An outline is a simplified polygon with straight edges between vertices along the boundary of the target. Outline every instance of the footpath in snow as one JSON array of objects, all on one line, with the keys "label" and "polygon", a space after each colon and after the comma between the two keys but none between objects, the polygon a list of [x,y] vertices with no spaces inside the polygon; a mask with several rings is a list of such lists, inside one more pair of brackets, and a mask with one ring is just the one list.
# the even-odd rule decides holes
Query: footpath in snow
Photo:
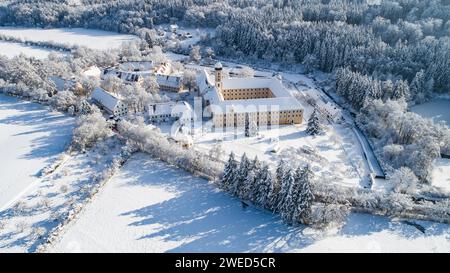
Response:
[{"label": "footpath in snow", "polygon": [[345,252],[364,251],[385,252],[392,251],[405,251],[446,252],[450,251],[450,226],[446,225],[418,221],[425,229],[425,234],[414,227],[398,221],[392,221],[386,218],[363,214],[351,214],[348,222],[340,232],[314,230],[303,226],[291,227],[283,224],[278,217],[270,213],[252,208],[243,209],[238,200],[217,189],[206,181],[183,171],[155,160],[144,154],[135,154],[125,165],[105,186],[92,202],[85,209],[78,220],[64,232],[51,251],[56,252],[288,252],[311,251],[341,251]]}]

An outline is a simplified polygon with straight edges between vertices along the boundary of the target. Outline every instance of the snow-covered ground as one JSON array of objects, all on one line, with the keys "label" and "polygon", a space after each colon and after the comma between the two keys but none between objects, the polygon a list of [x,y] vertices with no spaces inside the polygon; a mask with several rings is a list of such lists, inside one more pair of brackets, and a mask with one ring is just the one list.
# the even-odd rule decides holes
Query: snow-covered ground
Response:
[{"label": "snow-covered ground", "polygon": [[23,44],[19,43],[11,42],[0,41],[0,55],[5,55],[5,56],[10,58],[23,54],[29,57],[34,57],[38,59],[44,59],[48,57],[49,53],[54,52],[58,52],[58,51],[45,48],[36,46],[30,46]]},{"label": "snow-covered ground", "polygon": [[450,194],[450,159],[441,158],[437,160],[436,161],[434,168],[432,172],[432,184],[437,187],[442,189],[446,192]]},{"label": "snow-covered ground", "polygon": [[51,173],[40,178],[28,188],[20,198],[5,210],[0,211],[0,252],[35,252],[42,243],[47,240],[49,234],[59,234],[53,231],[68,219],[73,219],[76,214],[89,200],[91,195],[102,181],[101,175],[110,166],[113,156],[120,152],[121,145],[114,139],[109,139],[106,144],[102,144],[85,153],[73,154],[63,154],[56,169]]},{"label": "snow-covered ground", "polygon": [[136,36],[120,34],[118,33],[99,30],[76,28],[53,28],[49,29],[33,28],[7,27],[0,27],[0,34],[25,40],[34,41],[54,42],[60,44],[85,46],[92,49],[105,50],[119,47],[122,43],[131,41],[138,38]]},{"label": "snow-covered ground", "polygon": [[61,152],[63,151],[70,140],[74,123],[74,119],[56,112],[51,112],[41,105],[19,100],[8,96],[0,95],[0,187],[0,210],[18,195],[37,180],[41,170],[56,160]]},{"label": "snow-covered ground", "polygon": [[[354,187],[364,186],[367,182],[369,171],[362,154],[361,147],[357,145],[357,140],[350,128],[337,124],[329,127],[325,135],[311,136],[306,133],[306,121],[300,125],[291,125],[281,126],[277,129],[264,130],[260,130],[260,135],[256,137],[244,137],[243,128],[239,133],[237,139],[234,139],[234,132],[222,132],[206,133],[194,138],[197,149],[208,151],[219,140],[224,153],[223,160],[226,160],[228,154],[232,151],[239,157],[245,152],[249,158],[257,157],[261,160],[272,163],[274,167],[281,158],[294,168],[307,163],[311,165],[316,175],[334,183],[338,183],[342,185]],[[272,150],[277,150],[276,154]]]},{"label": "snow-covered ground", "polygon": [[323,252],[327,251],[350,252],[362,251],[387,252],[395,251],[418,252],[450,252],[450,229],[449,225],[418,221],[425,229],[425,235],[414,227],[395,220],[363,214],[351,214],[348,222],[341,231],[320,231],[302,226],[294,227],[286,226],[276,215],[251,207],[243,209],[239,201],[218,189],[204,180],[155,160],[144,154],[136,154],[126,164],[105,186],[102,190],[86,208],[75,223],[69,227],[50,251],[55,252],[293,252],[306,251]]},{"label": "snow-covered ground", "polygon": [[439,98],[428,102],[411,107],[411,111],[416,113],[426,118],[430,118],[436,121],[445,121],[448,126],[450,126],[450,99]]}]

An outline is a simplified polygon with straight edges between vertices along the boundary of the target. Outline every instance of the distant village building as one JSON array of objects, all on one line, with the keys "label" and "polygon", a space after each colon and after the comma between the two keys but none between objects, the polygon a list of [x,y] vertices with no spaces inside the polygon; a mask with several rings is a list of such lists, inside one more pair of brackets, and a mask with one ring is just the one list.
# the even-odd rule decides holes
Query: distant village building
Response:
[{"label": "distant village building", "polygon": [[172,70],[170,63],[165,63],[157,65],[150,61],[145,61],[141,62],[128,62],[120,64],[118,67],[113,67],[104,69],[101,79],[105,79],[107,77],[112,75],[121,79],[127,83],[137,83],[142,84],[145,80],[147,78],[151,76],[155,76],[158,84],[161,91],[174,92],[179,92],[183,90],[182,77],[181,75],[171,74]]},{"label": "distant village building", "polygon": [[108,113],[115,116],[122,116],[127,114],[128,112],[128,108],[126,104],[124,103],[117,97],[103,89],[99,87],[95,88],[91,96],[91,97],[96,104],[102,109],[103,109]]},{"label": "distant village building", "polygon": [[186,122],[192,119],[193,111],[192,107],[188,103],[183,101],[179,102],[169,101],[171,102],[155,103],[148,105],[148,112],[149,118],[154,120],[167,119],[181,119]]},{"label": "distant village building", "polygon": [[156,76],[157,82],[161,91],[174,92],[178,93],[182,91],[183,90],[182,77],[181,75],[161,75],[157,74]]},{"label": "distant village building", "polygon": [[276,77],[263,79],[255,78],[224,78],[221,63],[215,64],[215,78],[214,83],[206,70],[202,71],[197,81],[199,88],[199,92],[203,97],[205,106],[212,116],[215,127],[238,127],[245,126],[246,123],[256,123],[257,126],[285,124],[298,124],[302,123],[303,117],[303,109],[301,105],[283,86],[280,79]]}]

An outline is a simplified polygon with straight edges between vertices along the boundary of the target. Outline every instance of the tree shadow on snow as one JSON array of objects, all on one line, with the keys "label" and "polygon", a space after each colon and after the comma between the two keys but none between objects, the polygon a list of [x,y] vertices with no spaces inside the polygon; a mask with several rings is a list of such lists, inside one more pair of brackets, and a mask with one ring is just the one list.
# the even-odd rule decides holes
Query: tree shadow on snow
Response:
[{"label": "tree shadow on snow", "polygon": [[67,144],[70,139],[72,132],[74,121],[66,116],[60,114],[56,115],[51,115],[48,110],[35,103],[26,102],[5,96],[1,95],[0,100],[2,104],[0,107],[1,110],[9,110],[15,112],[15,114],[2,119],[0,119],[0,127],[4,124],[11,125],[26,126],[30,126],[29,130],[12,135],[12,137],[19,137],[24,135],[41,134],[46,134],[43,136],[37,137],[32,140],[30,144],[31,148],[30,152],[24,155],[24,159],[43,158],[47,158],[50,160],[61,152]]},{"label": "tree shadow on snow", "polygon": [[144,171],[138,174],[129,172],[127,167],[123,175],[127,177],[132,176],[130,183],[138,183],[143,186],[160,187],[168,187],[171,192],[175,193],[175,197],[162,202],[124,213],[121,216],[130,216],[140,219],[128,224],[132,226],[161,225],[161,229],[137,239],[158,238],[169,241],[179,241],[186,240],[187,242],[170,250],[170,252],[184,252],[188,251],[203,252],[211,251],[218,252],[280,252],[291,244],[301,247],[307,246],[313,240],[301,234],[303,227],[290,227],[282,223],[279,217],[275,216],[270,213],[253,208],[243,209],[239,200],[234,198],[210,185],[203,179],[193,177],[187,173],[158,161],[148,160],[140,162]]},{"label": "tree shadow on snow", "polygon": [[[181,245],[168,251],[171,252],[275,252],[280,252],[304,248],[323,236],[303,234],[304,226],[291,227],[283,223],[279,217],[268,212],[250,207],[244,210],[239,200],[217,189],[202,179],[194,177],[188,173],[155,160],[147,160],[144,156],[142,160],[134,160],[132,164],[138,162],[141,172],[133,172],[136,168],[122,168],[123,176],[129,178],[126,186],[131,183],[145,187],[162,187],[175,195],[171,198],[136,210],[125,212],[120,216],[130,216],[137,219],[130,226],[156,226],[160,228],[138,239],[156,238],[167,241],[187,241]],[[365,236],[370,234],[387,230],[407,238],[445,234],[449,229],[448,225],[439,224],[422,221],[416,221],[425,227],[426,235],[412,226],[384,217],[352,213],[339,234],[345,236]]]}]

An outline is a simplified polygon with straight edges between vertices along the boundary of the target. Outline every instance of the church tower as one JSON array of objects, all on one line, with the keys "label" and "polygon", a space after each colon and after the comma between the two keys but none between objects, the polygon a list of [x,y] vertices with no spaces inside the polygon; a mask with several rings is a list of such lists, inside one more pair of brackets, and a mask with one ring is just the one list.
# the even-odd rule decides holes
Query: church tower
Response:
[{"label": "church tower", "polygon": [[219,62],[217,62],[214,67],[215,69],[215,86],[218,90],[220,93],[222,90],[222,81],[223,77],[222,70],[222,64]]}]

